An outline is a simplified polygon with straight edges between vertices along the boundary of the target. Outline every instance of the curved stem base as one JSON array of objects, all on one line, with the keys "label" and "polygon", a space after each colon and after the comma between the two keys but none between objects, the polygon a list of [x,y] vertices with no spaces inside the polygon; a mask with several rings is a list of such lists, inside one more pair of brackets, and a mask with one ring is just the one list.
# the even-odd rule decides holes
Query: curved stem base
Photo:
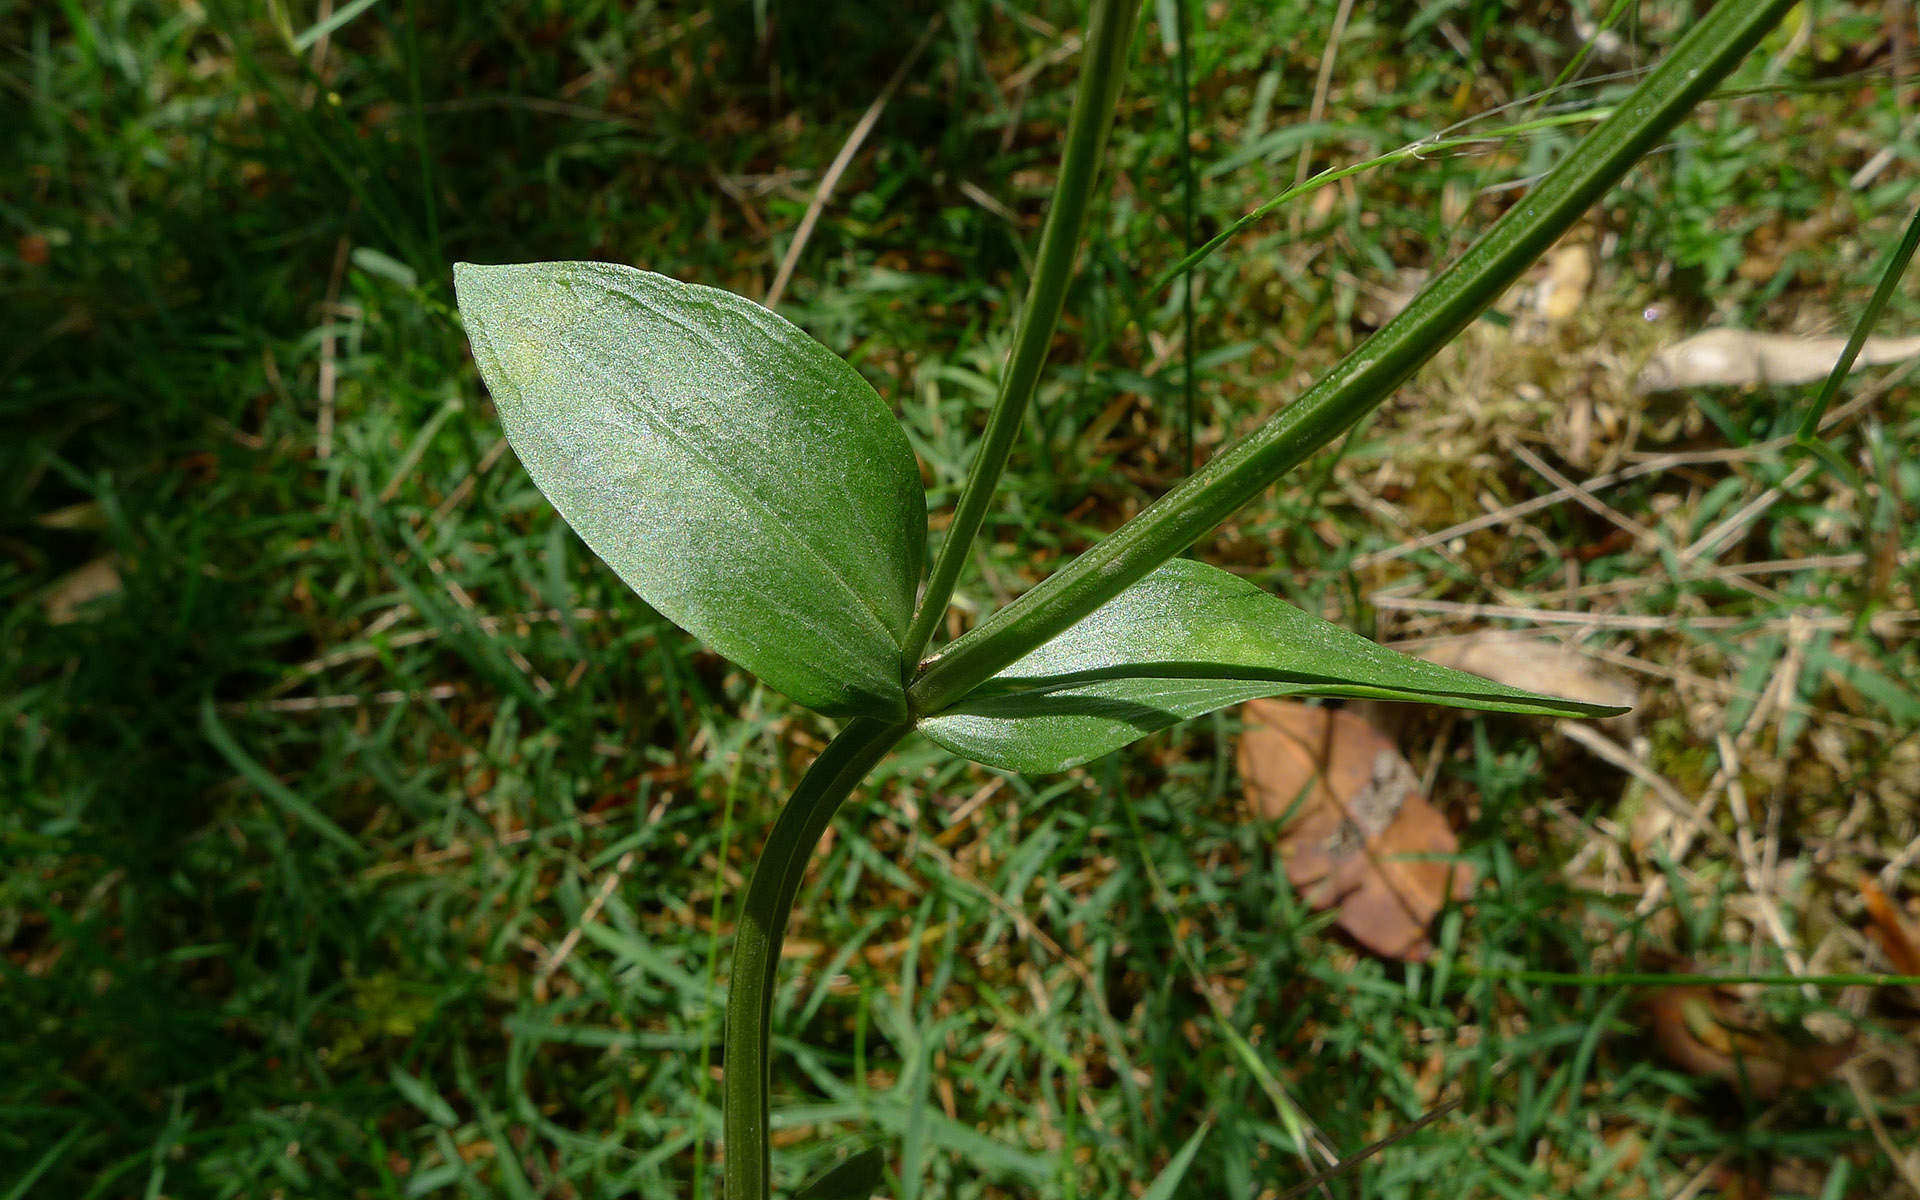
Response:
[{"label": "curved stem base", "polygon": [[862,717],[849,723],[812,765],[775,821],[750,880],[733,953],[724,1037],[724,1175],[726,1200],[765,1200],[770,1194],[770,1157],[768,1119],[771,1004],[783,937],[808,860],[840,804],[911,727]]}]

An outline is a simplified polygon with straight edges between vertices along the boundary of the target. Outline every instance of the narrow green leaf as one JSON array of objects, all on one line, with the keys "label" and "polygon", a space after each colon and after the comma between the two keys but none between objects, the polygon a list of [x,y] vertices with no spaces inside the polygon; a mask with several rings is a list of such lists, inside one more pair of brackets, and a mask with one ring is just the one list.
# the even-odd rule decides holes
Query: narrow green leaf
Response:
[{"label": "narrow green leaf", "polygon": [[1204,1123],[1180,1149],[1142,1195],[1140,1200],[1173,1200],[1200,1147],[1210,1131],[1211,1121]]},{"label": "narrow green leaf", "polygon": [[1875,289],[1857,321],[1853,331],[1796,436],[1801,445],[1817,442],[1820,423],[1848,377],[1880,314],[1892,296],[1920,244],[1920,209],[1916,209],[1899,244],[1895,248],[1882,270]]},{"label": "narrow green leaf", "polygon": [[923,555],[926,507],[912,450],[888,408],[855,370],[785,319],[738,296],[617,265],[563,262],[499,266],[455,265],[456,292],[477,360],[512,445],[536,484],[587,544],[653,607],[790,698],[828,714],[904,714],[900,661]]},{"label": "narrow green leaf", "polygon": [[245,750],[220,720],[211,697],[203,697],[200,716],[202,732],[209,742],[232,767],[288,816],[357,859],[365,855],[366,850],[355,838],[271,773]]},{"label": "narrow green leaf", "polygon": [[886,1156],[882,1147],[874,1146],[857,1152],[828,1170],[795,1193],[792,1200],[871,1200],[872,1195],[883,1186]]},{"label": "narrow green leaf", "polygon": [[1349,696],[1425,702],[1492,711],[1569,716],[1607,716],[1625,710],[1544,696],[1400,654],[1278,600],[1225,570],[1188,560],[1173,559],[946,710],[919,723],[923,733],[951,751],[990,765],[1027,772],[1057,771],[1102,756],[1151,732],[1231,704],[1276,695]]},{"label": "narrow green leaf", "polygon": [[433,1086],[401,1069],[397,1064],[390,1067],[390,1082],[401,1097],[437,1124],[450,1128],[460,1124],[458,1114]]}]

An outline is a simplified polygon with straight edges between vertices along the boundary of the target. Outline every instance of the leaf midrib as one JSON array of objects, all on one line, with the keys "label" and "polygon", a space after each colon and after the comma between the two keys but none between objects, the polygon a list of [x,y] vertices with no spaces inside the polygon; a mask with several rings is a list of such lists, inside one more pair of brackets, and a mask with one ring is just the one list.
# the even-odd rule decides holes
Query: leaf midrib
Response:
[{"label": "leaf midrib", "polygon": [[[887,644],[898,650],[901,642],[872,601],[847,579],[836,564],[766,497],[719,467],[709,453],[674,429],[647,405],[642,402],[632,404],[632,410],[643,418],[658,436],[698,460],[710,476],[751,506],[761,509],[768,518],[788,533],[793,543],[801,547],[855,603],[857,609],[879,629]],[[626,390],[606,366],[595,361],[569,342],[562,330],[554,340],[579,364],[625,395]],[[522,403],[527,408],[524,391],[516,385]],[[626,298],[623,293],[609,289],[612,294]]]}]

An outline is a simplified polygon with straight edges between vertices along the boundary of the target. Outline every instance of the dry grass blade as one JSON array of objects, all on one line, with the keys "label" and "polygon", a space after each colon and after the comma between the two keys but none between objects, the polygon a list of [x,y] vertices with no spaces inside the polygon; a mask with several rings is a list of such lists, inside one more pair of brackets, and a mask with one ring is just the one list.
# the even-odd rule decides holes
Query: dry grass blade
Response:
[{"label": "dry grass blade", "polygon": [[[1703,387],[1786,386],[1825,380],[1834,370],[1849,340],[1843,337],[1804,337],[1720,328],[1702,333],[1657,351],[1636,379],[1636,387],[1643,393]],[[1854,364],[1854,369],[1893,364],[1920,356],[1920,338],[1868,338]]]},{"label": "dry grass blade", "polygon": [[1373,1142],[1351,1155],[1343,1157],[1340,1162],[1282,1193],[1277,1200],[1295,1200],[1335,1179],[1345,1176],[1382,1151],[1400,1143],[1459,1107],[1461,1102],[1454,1100],[1438,1106],[1405,1127]]},{"label": "dry grass blade", "polygon": [[799,259],[840,178],[848,167],[914,64],[925,50],[940,25],[941,18],[936,15],[865,112],[856,123],[820,181],[763,301],[764,307],[776,307],[790,281]]}]

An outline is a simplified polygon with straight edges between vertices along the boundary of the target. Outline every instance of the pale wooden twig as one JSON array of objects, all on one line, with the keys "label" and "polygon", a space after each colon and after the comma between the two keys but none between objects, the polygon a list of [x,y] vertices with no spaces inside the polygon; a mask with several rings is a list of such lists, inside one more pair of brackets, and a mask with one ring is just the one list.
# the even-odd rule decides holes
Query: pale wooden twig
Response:
[{"label": "pale wooden twig", "polygon": [[595,919],[635,860],[637,851],[628,850],[616,861],[559,945],[545,959],[536,973],[535,986],[540,987],[564,964],[576,947],[582,935],[583,929]]},{"label": "pale wooden twig", "polygon": [[479,477],[483,475],[497,463],[508,447],[507,439],[503,435],[495,441],[435,510],[430,518],[434,527],[443,524],[454,511],[463,504],[474,488]]},{"label": "pale wooden twig", "polygon": [[[290,668],[290,678],[313,675],[335,667],[376,657],[384,649],[399,649],[439,639],[447,633],[444,629],[435,628],[410,631],[394,635],[379,646],[368,644],[345,647],[311,659]],[[551,609],[534,612],[476,617],[475,626],[488,635],[519,624],[548,623],[566,620],[589,621],[603,619],[605,610],[581,607],[564,614],[559,610]],[[385,614],[360,634],[361,639],[373,639],[412,610],[407,605],[401,605]]]},{"label": "pale wooden twig", "polygon": [[1816,469],[1817,464],[1811,459],[1800,464],[1779,484],[1771,487],[1715,526],[1679,554],[1679,562],[1689,564],[1704,556],[1715,554],[1737,533],[1743,530]]},{"label": "pale wooden twig", "polygon": [[[1557,624],[1599,629],[1652,630],[1741,628],[1759,632],[1781,630],[1789,625],[1791,617],[1756,621],[1746,617],[1724,616],[1666,616],[1614,613],[1580,612],[1509,605],[1491,605],[1411,597],[1378,592],[1369,594],[1366,600],[1378,608],[1453,616],[1473,620],[1500,619],[1522,621],[1542,625]],[[1855,627],[1853,618],[1840,614],[1807,614],[1803,618],[1814,631],[1843,631]],[[1888,613],[1879,615],[1880,622],[1891,629],[1920,619],[1920,614]]]},{"label": "pale wooden twig", "polygon": [[[1716,740],[1722,762],[1734,764],[1728,773],[1725,788],[1729,811],[1735,826],[1735,846],[1747,885],[1761,916],[1761,922],[1776,945],[1790,973],[1797,975],[1806,975],[1806,962],[1786,926],[1765,876],[1751,828],[1751,817],[1740,767],[1740,752],[1723,731]],[[1802,985],[1803,994],[1809,999],[1818,999],[1818,991],[1810,985]]]},{"label": "pale wooden twig", "polygon": [[1903,1181],[1916,1198],[1920,1198],[1920,1168],[1915,1165],[1920,1156],[1911,1146],[1904,1150],[1890,1137],[1866,1088],[1856,1065],[1848,1062],[1839,1073],[1848,1086],[1876,1142]]},{"label": "pale wooden twig", "polygon": [[223,710],[235,712],[262,711],[289,713],[323,711],[372,705],[389,705],[424,699],[443,700],[456,695],[458,690],[454,684],[437,684],[421,690],[384,690],[370,694],[339,694],[304,697],[285,697],[253,702],[241,701],[221,705]]},{"label": "pale wooden twig", "polygon": [[1642,783],[1655,798],[1677,818],[1693,827],[1694,832],[1725,845],[1728,841],[1726,835],[1706,821],[1703,813],[1695,808],[1672,784],[1625,747],[1586,722],[1562,719],[1555,722],[1556,731]]},{"label": "pale wooden twig", "polygon": [[[1587,480],[1577,485],[1589,493],[1680,466],[1752,460],[1792,446],[1795,439],[1789,436],[1738,447],[1710,450],[1627,455],[1633,464]],[[1573,498],[1573,490],[1563,489],[1495,510],[1401,544],[1359,556],[1352,563],[1356,570],[1442,546],[1455,538],[1507,522]],[[1856,415],[1884,394],[1903,373],[1895,372],[1832,409],[1820,422],[1821,432],[1829,431]]]},{"label": "pale wooden twig", "polygon": [[[468,857],[479,847],[462,838],[441,849],[414,855],[407,858],[375,864],[361,873],[361,879],[377,878],[411,868],[424,868]],[[483,844],[498,847],[512,846],[529,840],[537,835],[551,831],[559,826],[551,826],[541,830],[523,829],[508,831]],[[570,819],[570,823],[589,828],[604,825],[621,814],[618,809],[601,812],[586,812]],[[662,813],[671,795],[663,795],[655,811]],[[649,822],[658,820],[650,814]]]},{"label": "pale wooden twig", "polygon": [[[1575,488],[1569,487],[1495,510],[1405,543],[1357,557],[1354,561],[1355,570],[1441,546],[1458,537],[1508,522],[1574,498]],[[1662,455],[1587,480],[1575,486],[1589,494],[1635,479],[1685,465],[1693,465],[1751,457],[1754,452],[1765,447],[1789,444],[1790,438],[1739,449],[1673,453]]]},{"label": "pale wooden twig", "polygon": [[903,83],[909,70],[930,42],[940,23],[940,17],[936,14],[877,96],[855,125],[820,181],[763,301],[767,308],[775,307],[784,293],[803,250],[838,181],[868,136],[893,95]]},{"label": "pale wooden twig", "polygon": [[[1315,84],[1306,121],[1309,126],[1317,124],[1324,116],[1339,45],[1343,38],[1352,12],[1353,0],[1340,0],[1318,67]],[[1307,178],[1314,146],[1313,138],[1304,139],[1298,158],[1293,186],[1296,190],[1303,185]],[[1298,214],[1300,210],[1296,207],[1294,229],[1299,229]]]},{"label": "pale wooden twig", "polygon": [[[1722,733],[1718,767],[1704,790],[1697,810],[1704,818],[1738,776],[1739,758],[1751,744],[1775,704],[1783,702],[1780,691],[1781,674],[1775,673],[1750,711],[1735,737],[1729,742]],[[1665,898],[1665,876],[1655,875],[1635,911],[1642,916],[1651,911]],[[1695,829],[1690,826],[1681,830],[1668,856],[1678,866],[1690,851],[1695,837]]]},{"label": "pale wooden twig", "polygon": [[[481,620],[479,606],[438,559],[430,559],[428,563],[430,570],[441,582],[448,595],[477,622]],[[500,648],[512,664],[524,674],[542,697],[552,697],[554,688],[516,647],[503,642]]]},{"label": "pale wooden twig", "polygon": [[1061,40],[1051,49],[1016,71],[1000,84],[1003,90],[1017,90],[1025,88],[1042,72],[1070,58],[1081,50],[1083,43],[1082,35],[1074,33]]}]

